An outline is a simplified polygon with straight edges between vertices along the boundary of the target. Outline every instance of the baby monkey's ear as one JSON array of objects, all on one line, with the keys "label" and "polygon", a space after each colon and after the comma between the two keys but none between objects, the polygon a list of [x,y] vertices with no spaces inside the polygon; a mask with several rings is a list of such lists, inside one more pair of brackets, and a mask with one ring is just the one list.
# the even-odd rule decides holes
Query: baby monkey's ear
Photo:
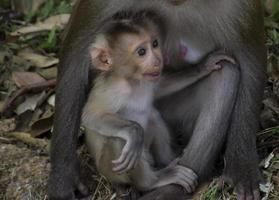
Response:
[{"label": "baby monkey's ear", "polygon": [[108,71],[111,69],[112,65],[112,57],[110,53],[110,48],[105,37],[103,37],[99,36],[93,44],[91,45],[90,50],[90,54],[92,63],[94,67],[95,68],[104,71]]}]

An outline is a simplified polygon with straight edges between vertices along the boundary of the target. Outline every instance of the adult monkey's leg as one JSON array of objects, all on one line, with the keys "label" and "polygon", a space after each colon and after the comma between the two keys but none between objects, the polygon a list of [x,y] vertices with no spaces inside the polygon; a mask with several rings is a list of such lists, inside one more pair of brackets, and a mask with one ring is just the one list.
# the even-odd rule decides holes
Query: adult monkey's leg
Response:
[{"label": "adult monkey's leg", "polygon": [[[200,182],[201,181],[211,176],[215,162],[219,155],[225,141],[227,130],[229,126],[231,115],[238,92],[239,87],[240,73],[236,65],[226,64],[220,72],[212,73],[209,78],[201,82],[197,89],[198,100],[195,101],[199,103],[199,114],[195,120],[195,126],[194,124],[192,135],[183,153],[180,163],[194,170],[198,174]],[[187,107],[189,105],[180,105]],[[191,98],[190,94],[187,98]],[[183,122],[187,124],[187,121]]]},{"label": "adult monkey's leg", "polygon": [[[161,102],[160,108],[162,108],[163,117],[172,124],[179,120],[185,120],[179,122],[182,124],[178,127],[185,130],[185,134],[189,133],[193,135],[186,137],[190,139],[183,153],[180,163],[194,170],[198,175],[201,181],[203,180],[211,175],[211,171],[216,160],[225,141],[230,119],[234,104],[238,91],[240,77],[240,73],[237,65],[227,64],[223,64],[224,67],[219,71],[213,73],[189,89],[188,88],[175,95],[171,104],[169,103],[171,98]],[[167,188],[159,189],[141,198],[144,199],[166,199],[166,191],[171,192],[176,199],[186,199],[179,187],[173,187],[166,189]],[[184,119],[181,119],[181,114],[184,113]]]},{"label": "adult monkey's leg", "polygon": [[256,147],[256,133],[259,128],[259,116],[261,107],[261,103],[265,81],[265,74],[263,66],[265,66],[265,53],[260,51],[255,47],[251,55],[257,55],[257,57],[253,57],[247,53],[246,54],[238,55],[240,61],[244,67],[242,67],[241,80],[238,95],[235,103],[235,107],[233,111],[230,126],[228,130],[227,142],[225,144],[225,156],[224,160],[225,162],[224,177],[235,186],[238,199],[244,200],[249,199],[260,199],[259,190],[259,183],[262,177],[261,176],[258,165],[258,157]]},{"label": "adult monkey's leg", "polygon": [[[78,130],[80,126],[81,110],[85,102],[88,89],[91,80],[89,71],[90,65],[90,60],[88,51],[88,47],[90,43],[90,39],[93,39],[94,31],[93,26],[96,22],[92,19],[97,19],[95,10],[102,10],[100,6],[95,5],[97,1],[84,0],[78,2],[67,29],[68,32],[63,42],[60,54],[60,64],[58,70],[58,81],[56,93],[56,100],[54,126],[54,130],[51,147],[51,171],[48,186],[48,192],[50,200],[70,200],[75,199],[74,193],[75,189],[85,195],[87,193],[87,189],[82,185],[79,179],[78,159],[76,154]],[[81,16],[80,11],[83,11]]]},{"label": "adult monkey's leg", "polygon": [[[258,158],[256,148],[256,133],[259,127],[259,117],[264,88],[266,77],[265,71],[266,61],[266,53],[264,35],[264,30],[262,14],[259,2],[255,1],[254,7],[256,8],[254,11],[254,16],[249,19],[250,27],[256,27],[259,29],[252,35],[245,35],[244,41],[237,46],[234,47],[235,56],[240,64],[241,76],[239,90],[232,115],[230,126],[228,130],[227,139],[225,144],[225,164],[224,175],[234,186],[239,200],[256,200],[260,199],[259,190],[259,183],[262,177],[261,176],[258,165]],[[249,43],[252,46],[248,46]]]},{"label": "adult monkey's leg", "polygon": [[79,179],[79,167],[76,153],[77,143],[77,137],[80,124],[81,108],[85,99],[85,94],[88,76],[85,66],[79,66],[85,69],[77,71],[75,68],[72,72],[67,72],[60,78],[56,92],[56,110],[54,124],[54,132],[52,137],[51,150],[51,172],[49,182],[49,195],[50,199],[74,199],[74,190],[77,189],[86,196],[87,190],[81,183]]}]

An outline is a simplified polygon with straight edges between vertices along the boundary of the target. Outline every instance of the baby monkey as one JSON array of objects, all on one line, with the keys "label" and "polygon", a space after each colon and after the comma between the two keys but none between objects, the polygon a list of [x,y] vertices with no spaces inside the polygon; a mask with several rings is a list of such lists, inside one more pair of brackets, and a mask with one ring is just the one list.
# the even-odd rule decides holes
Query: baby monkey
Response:
[{"label": "baby monkey", "polygon": [[194,192],[198,177],[191,169],[177,164],[174,153],[171,148],[171,139],[167,128],[159,113],[153,105],[154,98],[164,96],[182,89],[222,67],[219,63],[220,61],[235,62],[232,58],[220,52],[206,59],[196,72],[188,75],[174,74],[169,77],[161,77],[163,65],[161,33],[159,25],[154,14],[146,11],[134,13],[125,12],[116,14],[113,19],[103,25],[89,49],[93,68],[100,72],[95,80],[93,88],[83,109],[82,123],[86,131],[86,141],[90,152],[94,157],[98,171],[114,183],[134,185],[139,190],[145,191],[169,184],[179,184],[189,192]]}]

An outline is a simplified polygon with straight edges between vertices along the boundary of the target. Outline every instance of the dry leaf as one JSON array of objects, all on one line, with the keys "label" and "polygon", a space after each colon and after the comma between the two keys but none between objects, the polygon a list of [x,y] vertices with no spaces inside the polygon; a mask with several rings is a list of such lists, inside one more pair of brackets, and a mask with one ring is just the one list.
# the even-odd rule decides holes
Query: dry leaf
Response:
[{"label": "dry leaf", "polygon": [[51,79],[55,79],[57,76],[57,67],[50,67],[52,68],[48,68],[43,70],[39,72],[38,73],[46,79],[48,80]]},{"label": "dry leaf", "polygon": [[58,64],[59,60],[58,58],[50,57],[35,53],[33,50],[29,49],[24,49],[18,53],[18,56],[25,59],[25,60],[29,61],[35,66],[40,68],[44,68],[49,67],[53,65]]},{"label": "dry leaf", "polygon": [[28,70],[32,65],[32,64],[23,58],[15,55],[12,58],[12,65],[16,68],[14,69],[25,70],[25,71]]},{"label": "dry leaf", "polygon": [[51,130],[53,122],[53,120],[54,112],[50,109],[46,111],[43,116],[32,124],[31,125],[31,129],[30,133],[32,137],[37,137]]},{"label": "dry leaf", "polygon": [[268,200],[270,194],[274,189],[274,185],[271,183],[268,182],[264,184],[260,184],[260,191],[261,191],[266,194],[264,196],[262,199],[263,200]]},{"label": "dry leaf", "polygon": [[55,105],[55,94],[53,94],[53,95],[49,97],[48,101],[47,101],[49,105],[51,105],[53,108]]},{"label": "dry leaf", "polygon": [[23,113],[28,110],[34,111],[36,109],[38,102],[40,102],[42,98],[44,98],[46,94],[45,92],[40,93],[42,94],[37,94],[27,97],[25,101],[17,107],[16,111],[17,115],[19,115]]},{"label": "dry leaf", "polygon": [[44,21],[42,22],[37,22],[36,24],[24,27],[21,28],[11,33],[11,36],[18,36],[33,33],[44,31],[49,31],[53,29],[55,27],[61,28],[61,29],[65,27],[65,26],[68,22],[70,17],[70,14],[62,14],[58,15],[50,17]]},{"label": "dry leaf", "polygon": [[20,88],[33,84],[40,83],[45,81],[45,79],[38,74],[33,72],[13,72],[12,74],[12,78],[16,85]]},{"label": "dry leaf", "polygon": [[274,152],[273,152],[271,153],[270,153],[268,157],[264,160],[264,168],[266,169],[270,166],[271,162],[271,161],[275,156]]}]

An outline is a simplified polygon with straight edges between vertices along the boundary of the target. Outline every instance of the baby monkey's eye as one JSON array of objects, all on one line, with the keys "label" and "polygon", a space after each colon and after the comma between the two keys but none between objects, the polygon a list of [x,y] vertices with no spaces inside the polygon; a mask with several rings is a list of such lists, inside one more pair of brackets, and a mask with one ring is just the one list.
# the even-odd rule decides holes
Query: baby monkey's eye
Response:
[{"label": "baby monkey's eye", "polygon": [[140,48],[139,50],[138,48],[137,54],[140,56],[144,56],[146,53],[146,49],[142,48]]},{"label": "baby monkey's eye", "polygon": [[153,48],[155,48],[159,46],[159,43],[157,39],[155,39],[152,44]]}]

